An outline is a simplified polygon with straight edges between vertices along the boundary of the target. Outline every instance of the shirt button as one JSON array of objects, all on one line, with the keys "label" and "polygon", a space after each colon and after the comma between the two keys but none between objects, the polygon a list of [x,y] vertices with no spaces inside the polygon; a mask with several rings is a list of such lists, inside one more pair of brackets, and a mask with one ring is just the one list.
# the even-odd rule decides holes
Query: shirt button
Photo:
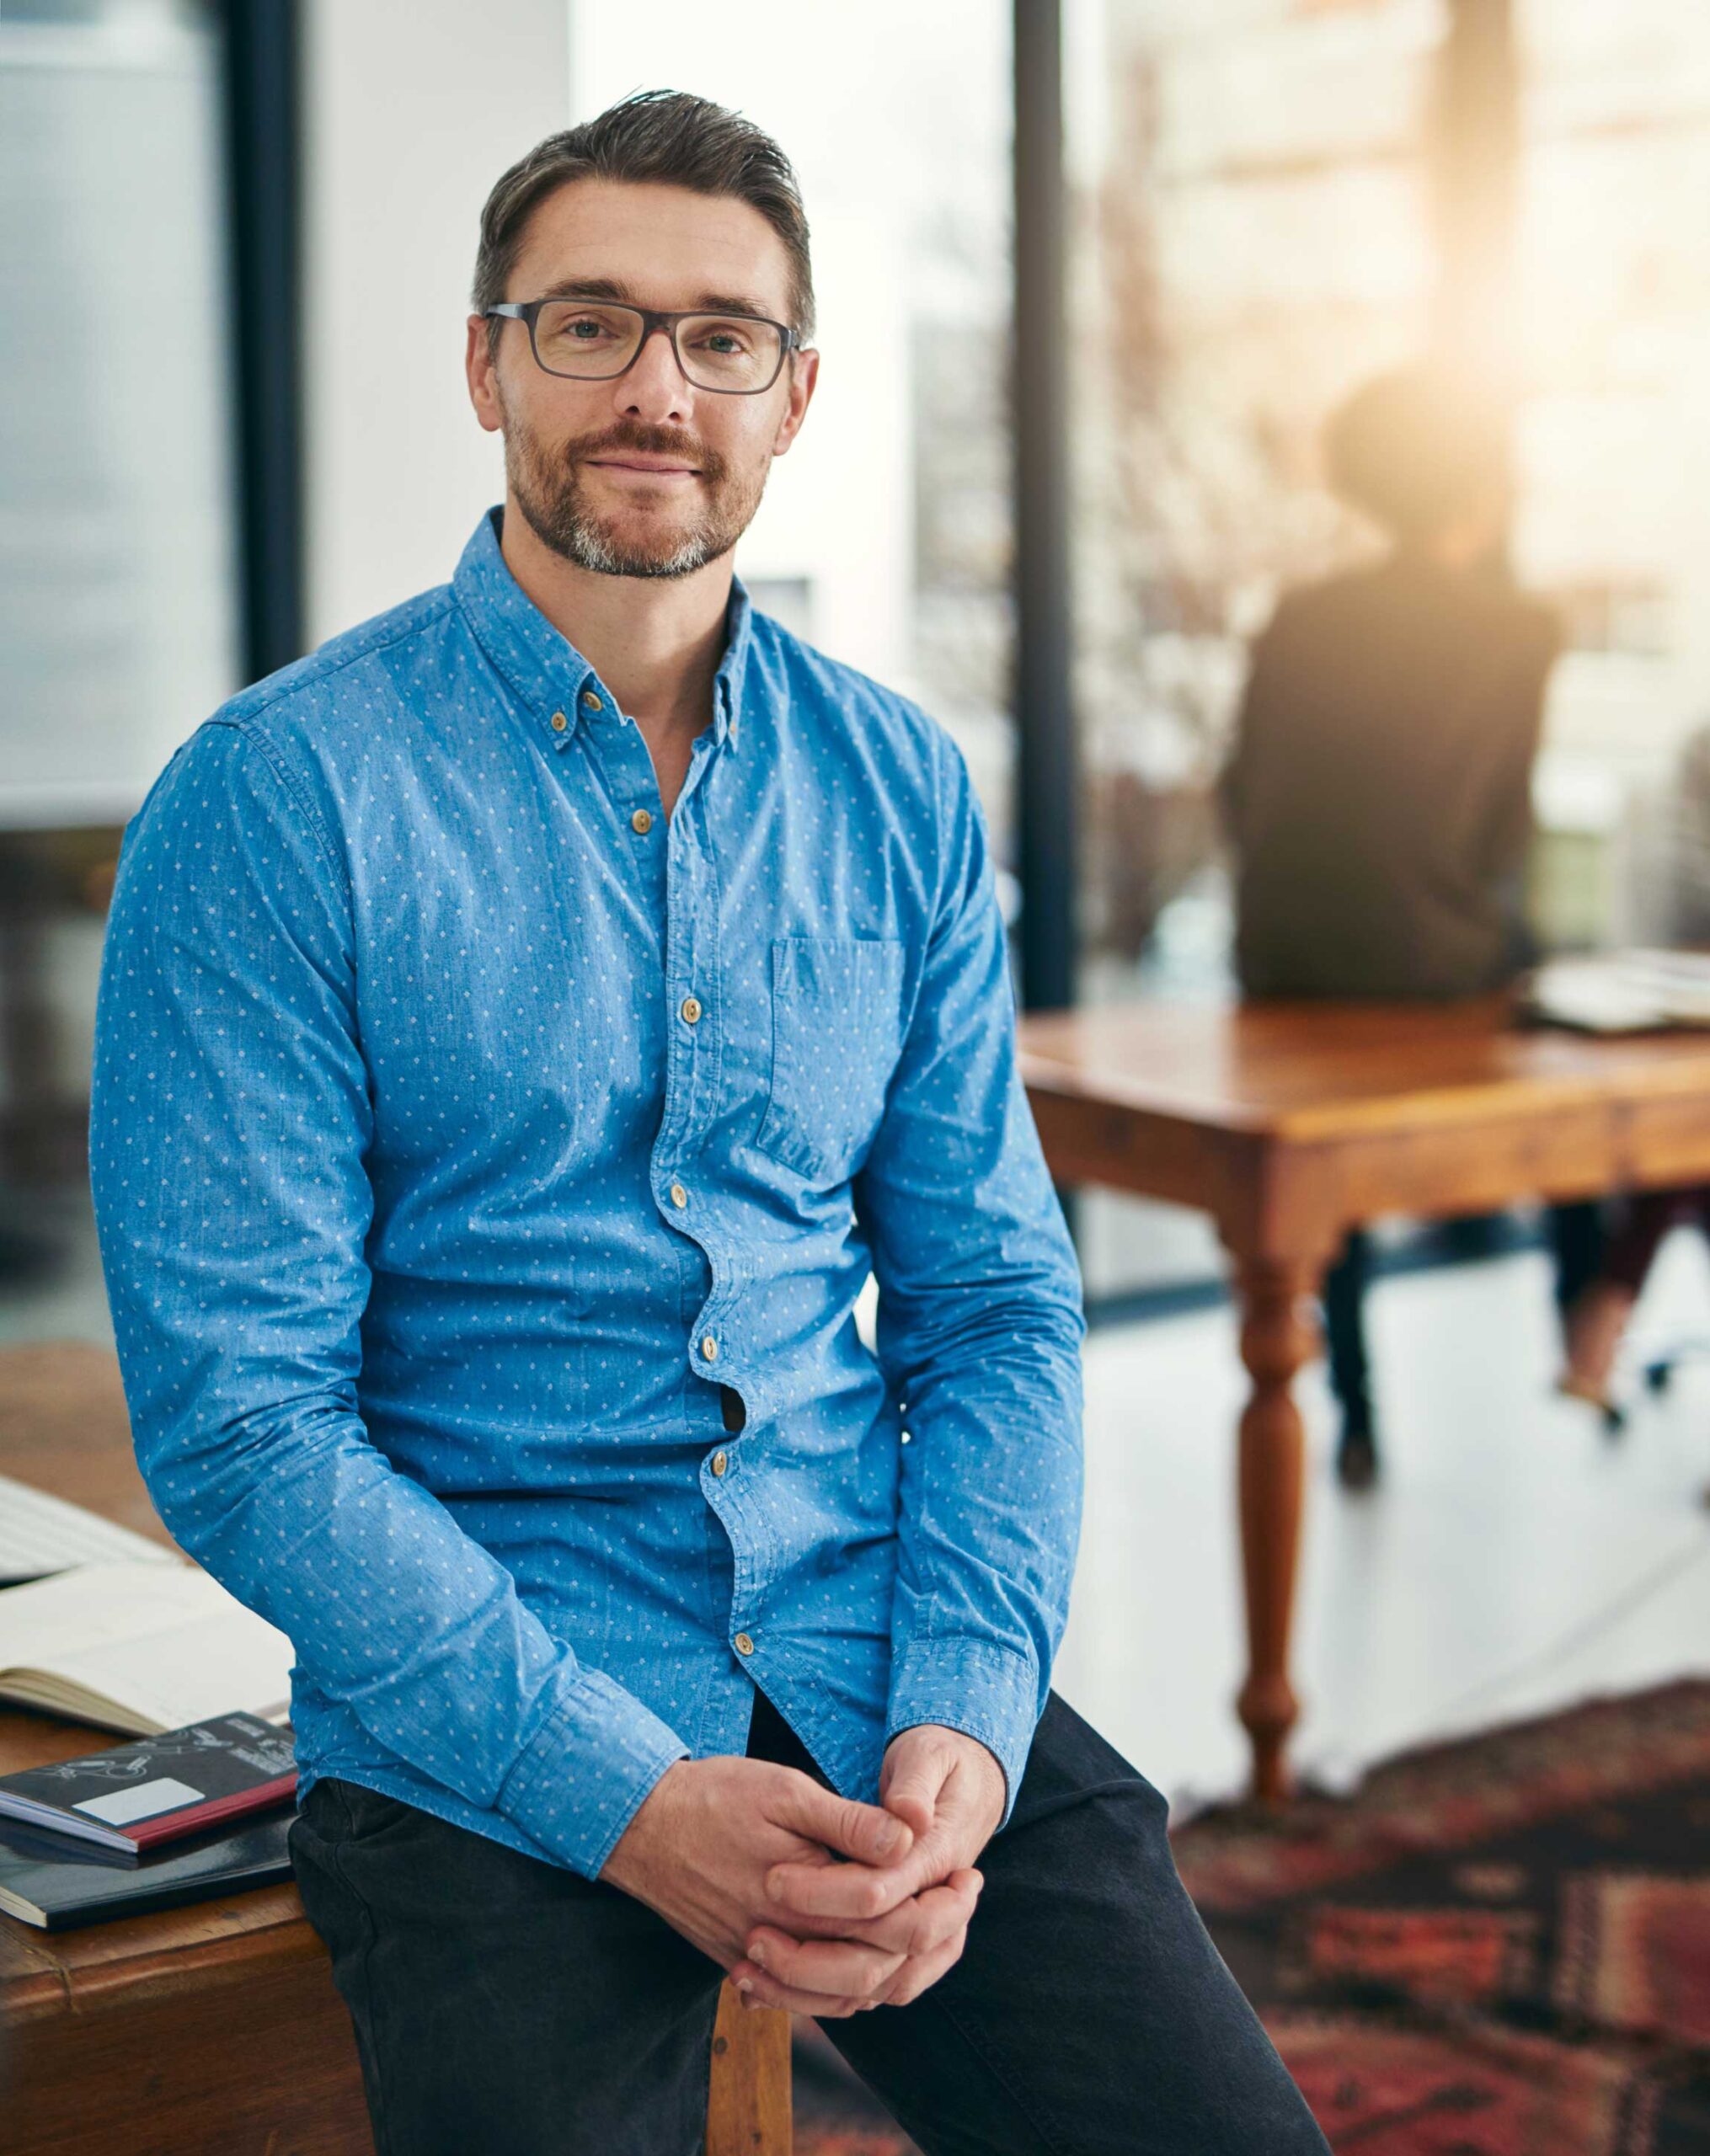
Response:
[{"label": "shirt button", "polygon": [[673,1182],[670,1187],[670,1195],[674,1204],[680,1209],[685,1207],[687,1203],[687,1195],[685,1189],[680,1183]]},{"label": "shirt button", "polygon": [[755,1643],[746,1632],[739,1632],[735,1638],[734,1644],[737,1651],[744,1656],[751,1655],[755,1651]]},{"label": "shirt button", "polygon": [[696,997],[691,995],[685,999],[681,1007],[681,1014],[684,1020],[691,1024],[697,1022],[703,1011],[703,1006]]},{"label": "shirt button", "polygon": [[631,817],[632,828],[639,834],[644,835],[650,830],[653,820],[650,813],[644,808],[638,808]]},{"label": "shirt button", "polygon": [[727,1454],[721,1449],[713,1455],[710,1463],[712,1472],[716,1476],[723,1476],[726,1471],[729,1462]]},{"label": "shirt button", "polygon": [[604,709],[603,701],[592,689],[583,691],[581,700],[584,707],[590,711],[600,711]]},{"label": "shirt button", "polygon": [[554,731],[562,732],[565,730],[569,723],[566,714],[561,709],[554,711],[551,715],[550,724]]},{"label": "shirt button", "polygon": [[714,1337],[709,1334],[703,1337],[700,1343],[700,1353],[704,1358],[709,1361],[715,1359],[718,1353],[718,1346]]}]

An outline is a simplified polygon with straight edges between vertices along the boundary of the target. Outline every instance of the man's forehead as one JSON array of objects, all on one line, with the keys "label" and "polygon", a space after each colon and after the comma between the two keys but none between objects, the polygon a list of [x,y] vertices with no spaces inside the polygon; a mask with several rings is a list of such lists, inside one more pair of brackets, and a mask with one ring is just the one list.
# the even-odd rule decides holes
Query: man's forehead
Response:
[{"label": "man's forehead", "polygon": [[526,227],[510,280],[516,298],[533,298],[563,291],[597,291],[607,296],[659,305],[745,307],[747,311],[784,318],[788,312],[789,267],[783,241],[768,221],[748,202],[731,196],[708,196],[675,186],[580,180],[564,184],[536,207]]}]

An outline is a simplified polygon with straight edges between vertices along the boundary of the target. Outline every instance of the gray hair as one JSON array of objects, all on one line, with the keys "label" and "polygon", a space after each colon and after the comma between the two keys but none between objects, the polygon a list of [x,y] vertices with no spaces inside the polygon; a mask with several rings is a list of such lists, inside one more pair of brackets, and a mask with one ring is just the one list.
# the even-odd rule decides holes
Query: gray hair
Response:
[{"label": "gray hair", "polygon": [[[530,216],[545,197],[569,182],[586,179],[673,184],[702,195],[739,198],[759,211],[778,233],[788,256],[790,324],[805,342],[813,336],[815,312],[807,221],[795,173],[777,141],[745,117],[709,100],[673,90],[649,90],[632,94],[589,121],[547,137],[501,175],[484,205],[472,294],[472,307],[478,314],[502,300]],[[495,318],[488,323],[490,347],[503,324]]]}]

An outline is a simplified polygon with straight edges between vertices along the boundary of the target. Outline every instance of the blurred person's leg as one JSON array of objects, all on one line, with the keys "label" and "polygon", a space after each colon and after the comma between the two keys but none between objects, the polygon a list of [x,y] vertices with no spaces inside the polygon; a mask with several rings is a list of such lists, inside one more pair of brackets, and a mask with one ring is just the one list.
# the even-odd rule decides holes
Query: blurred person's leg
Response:
[{"label": "blurred person's leg", "polygon": [[1475,1262],[1504,1252],[1510,1246],[1510,1231],[1507,1212],[1499,1211],[1452,1216],[1437,1224],[1437,1236],[1443,1257],[1453,1262]]},{"label": "blurred person's leg", "polygon": [[977,1858],[985,1882],[960,1959],[917,2000],[818,2025],[928,2156],[1328,2156],[1326,2144],[1302,2098],[1182,1887],[1168,1839],[1164,1797],[1053,1690],[1038,1727],[1011,1820]]},{"label": "blurred person's leg", "polygon": [[1591,1199],[1551,1204],[1546,1210],[1545,1225],[1555,1265],[1554,1297],[1564,1335],[1569,1313],[1584,1290],[1600,1275],[1608,1239],[1605,1203]]},{"label": "blurred person's leg", "polygon": [[1565,1305],[1566,1354],[1558,1390],[1596,1406],[1613,1417],[1618,1415],[1609,1389],[1614,1364],[1633,1312],[1661,1243],[1675,1225],[1690,1218],[1702,1218],[1710,1189],[1695,1187],[1634,1193],[1625,1200],[1618,1225],[1607,1238],[1598,1269]]},{"label": "blurred person's leg", "polygon": [[1325,1275],[1322,1299],[1330,1384],[1341,1415],[1337,1460],[1338,1474],[1348,1486],[1363,1486],[1374,1478],[1376,1462],[1375,1425],[1370,1392],[1370,1369],[1364,1322],[1364,1304],[1371,1270],[1371,1241],[1367,1231],[1357,1228],[1348,1234],[1341,1254]]}]

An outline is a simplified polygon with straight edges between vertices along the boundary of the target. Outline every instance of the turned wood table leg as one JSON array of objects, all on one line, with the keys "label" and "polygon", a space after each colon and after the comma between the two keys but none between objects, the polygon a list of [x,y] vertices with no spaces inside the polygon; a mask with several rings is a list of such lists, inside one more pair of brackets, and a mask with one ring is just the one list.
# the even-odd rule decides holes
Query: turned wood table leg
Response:
[{"label": "turned wood table leg", "polygon": [[1238,1711],[1253,1746],[1253,1795],[1264,1801],[1280,1801],[1290,1792],[1285,1747],[1299,1709],[1287,1673],[1302,1499],[1305,1433],[1292,1391],[1293,1377],[1317,1347],[1317,1329],[1311,1300],[1318,1288],[1321,1267],[1307,1260],[1237,1257],[1234,1273],[1241,1305],[1241,1355],[1253,1386],[1239,1428],[1238,1486],[1248,1645],[1248,1673],[1238,1697]]}]

